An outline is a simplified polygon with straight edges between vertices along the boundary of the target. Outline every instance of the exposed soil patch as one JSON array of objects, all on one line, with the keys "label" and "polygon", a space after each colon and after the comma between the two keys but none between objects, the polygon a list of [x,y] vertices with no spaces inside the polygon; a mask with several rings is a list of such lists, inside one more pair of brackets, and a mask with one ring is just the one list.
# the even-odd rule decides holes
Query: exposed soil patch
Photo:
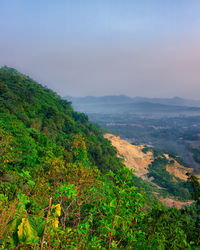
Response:
[{"label": "exposed soil patch", "polygon": [[169,207],[174,207],[178,209],[180,209],[191,205],[194,201],[183,202],[176,199],[169,198],[165,198],[161,196],[159,196],[158,199],[164,204]]},{"label": "exposed soil patch", "polygon": [[152,152],[143,153],[142,150],[144,146],[136,146],[131,144],[124,140],[120,139],[120,137],[112,134],[105,134],[104,137],[111,141],[112,145],[116,148],[119,155],[123,156],[124,160],[124,164],[130,169],[135,169],[135,175],[139,177],[142,177],[148,173],[148,166],[153,160],[153,156]]},{"label": "exposed soil patch", "polygon": [[[148,167],[154,159],[153,153],[149,150],[146,154],[141,150],[145,147],[142,145],[138,145],[140,146],[133,145],[126,141],[121,139],[120,136],[116,136],[112,134],[107,133],[103,135],[106,139],[110,140],[113,146],[116,147],[118,154],[119,157],[123,157],[124,161],[124,163],[129,169],[133,169],[135,170],[135,174],[137,177],[141,177],[142,179],[150,182],[158,188],[158,189],[162,189],[161,187],[154,183],[153,183],[151,179],[147,177],[148,172]],[[174,159],[165,154],[165,157],[171,161],[172,159],[174,162],[173,164],[169,164],[166,166],[166,170],[170,173],[179,178],[185,181],[187,180],[187,176],[186,173],[191,171],[192,173],[193,169],[187,168],[181,165]],[[178,200],[174,198],[165,198],[159,195],[158,194],[158,199],[162,202],[169,207],[175,207],[179,209],[191,205],[193,201],[183,202]]]},{"label": "exposed soil patch", "polygon": [[[116,148],[119,156],[123,156],[124,160],[124,164],[129,168],[131,169],[135,169],[135,175],[142,178],[146,179],[145,175],[149,172],[148,170],[148,166],[154,159],[153,153],[150,151],[146,152],[148,153],[141,152],[144,147],[143,145],[133,145],[126,141],[121,139],[120,136],[116,136],[112,134],[104,134],[104,137],[111,141],[112,145]],[[165,156],[168,160],[172,160],[175,162],[172,164],[170,164],[166,166],[166,170],[170,173],[179,178],[182,180],[186,181],[187,177],[186,173],[188,172],[192,172],[194,170],[190,168],[187,168],[181,165],[174,159],[165,154]]]}]

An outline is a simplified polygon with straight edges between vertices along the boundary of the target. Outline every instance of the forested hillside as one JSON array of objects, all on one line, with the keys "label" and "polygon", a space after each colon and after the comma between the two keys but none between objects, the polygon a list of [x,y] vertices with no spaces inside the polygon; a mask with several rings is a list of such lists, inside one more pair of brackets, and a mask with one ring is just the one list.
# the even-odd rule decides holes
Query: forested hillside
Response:
[{"label": "forested hillside", "polygon": [[200,185],[195,177],[189,176],[193,198],[195,202],[190,208],[178,210],[174,208],[168,208],[155,200],[151,200],[151,189],[147,194],[142,187],[135,187],[133,173],[124,166],[121,159],[116,156],[117,151],[95,126],[89,121],[87,116],[73,111],[70,102],[61,99],[56,93],[37,83],[28,77],[9,67],[2,67],[0,71],[0,249],[197,249],[200,245]]}]

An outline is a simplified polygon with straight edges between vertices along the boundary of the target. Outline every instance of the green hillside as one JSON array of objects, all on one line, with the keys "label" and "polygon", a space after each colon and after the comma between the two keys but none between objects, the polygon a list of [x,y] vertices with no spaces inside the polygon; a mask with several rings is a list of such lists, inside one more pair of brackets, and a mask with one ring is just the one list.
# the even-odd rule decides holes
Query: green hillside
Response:
[{"label": "green hillside", "polygon": [[73,111],[70,102],[61,99],[56,93],[37,83],[28,77],[9,67],[2,67],[0,71],[0,249],[197,249],[200,245],[200,217],[199,213],[200,199],[200,187],[195,177],[191,176],[190,180],[194,191],[193,196],[196,201],[192,207],[184,210],[170,209],[155,201],[150,201],[153,196],[134,186],[133,173],[128,170],[116,156],[116,150],[108,140],[104,139],[102,133],[89,121],[87,116]]}]

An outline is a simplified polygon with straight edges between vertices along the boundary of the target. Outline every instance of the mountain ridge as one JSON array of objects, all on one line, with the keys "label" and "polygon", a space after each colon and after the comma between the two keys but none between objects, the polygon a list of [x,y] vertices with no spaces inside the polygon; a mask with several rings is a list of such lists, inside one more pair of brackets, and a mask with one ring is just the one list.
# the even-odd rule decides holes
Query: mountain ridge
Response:
[{"label": "mountain ridge", "polygon": [[[131,249],[156,249],[154,248],[165,249],[194,247],[199,246],[198,221],[198,202],[182,210],[165,207],[152,193],[159,190],[134,175],[123,163],[121,158],[117,157],[117,149],[112,146],[110,141],[104,138],[102,131],[97,129],[85,114],[75,112],[69,101],[63,100],[53,91],[43,86],[12,68],[5,67],[0,69],[0,226],[0,248],[5,249]],[[172,182],[172,176],[166,171],[165,166],[168,161],[160,152],[152,151],[155,156],[155,160],[149,164],[148,178],[154,178],[155,184],[163,187],[159,192],[167,195],[165,188],[176,196],[195,197],[192,192],[196,186],[196,181],[192,175],[188,184],[191,190],[184,186],[181,181]],[[144,154],[149,148],[143,148]]]},{"label": "mountain ridge", "polygon": [[199,107],[200,107],[200,100],[196,100],[181,98],[181,97],[163,98],[155,98],[141,97],[135,96],[137,97],[131,97],[124,95],[111,95],[107,96],[98,96],[100,97],[90,96],[80,97],[66,96],[62,98],[72,101],[72,103],[77,104],[82,104],[107,103],[113,104],[120,103],[141,103],[145,102],[149,103],[160,104],[170,105],[177,106]]}]

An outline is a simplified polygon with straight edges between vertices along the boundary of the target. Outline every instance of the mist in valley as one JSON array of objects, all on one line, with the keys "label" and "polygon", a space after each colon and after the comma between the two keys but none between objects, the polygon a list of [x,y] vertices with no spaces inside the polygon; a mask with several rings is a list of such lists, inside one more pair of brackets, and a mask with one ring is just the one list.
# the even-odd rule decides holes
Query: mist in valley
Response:
[{"label": "mist in valley", "polygon": [[180,158],[185,166],[194,168],[197,173],[200,173],[200,112],[199,101],[195,100],[189,100],[177,97],[168,99],[156,98],[143,98],[139,97],[133,98],[121,95],[122,96],[84,97],[80,98],[74,97],[65,97],[71,101],[75,110],[88,114],[90,120],[101,125],[105,129],[114,133],[133,144],[142,144],[150,146],[162,151]]}]

